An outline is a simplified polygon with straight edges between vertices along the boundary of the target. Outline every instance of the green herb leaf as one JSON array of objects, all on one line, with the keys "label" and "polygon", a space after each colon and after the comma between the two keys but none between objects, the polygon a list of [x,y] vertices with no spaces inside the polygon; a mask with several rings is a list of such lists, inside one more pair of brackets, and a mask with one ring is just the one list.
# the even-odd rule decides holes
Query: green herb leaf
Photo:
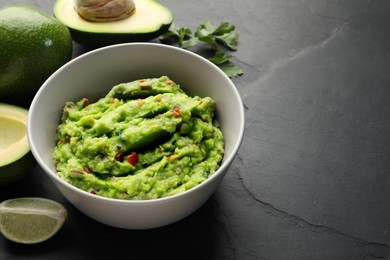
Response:
[{"label": "green herb leaf", "polygon": [[179,46],[182,47],[183,41],[192,34],[192,32],[189,28],[185,27],[184,27],[182,28],[181,28],[179,32],[180,32]]},{"label": "green herb leaf", "polygon": [[186,49],[187,49],[194,46],[199,42],[198,38],[190,38],[186,40],[184,40],[182,41],[180,47]]},{"label": "green herb leaf", "polygon": [[224,45],[232,50],[236,51],[237,49],[238,37],[238,33],[234,32],[235,33],[227,33],[220,36],[215,36],[216,39]]},{"label": "green herb leaf", "polygon": [[221,22],[218,27],[214,26],[210,21],[206,21],[198,26],[194,34],[192,36],[192,31],[186,27],[181,27],[173,23],[172,24],[167,32],[160,37],[161,42],[170,40],[176,42],[179,47],[182,48],[187,49],[196,45],[200,42],[202,42],[210,46],[215,52],[214,56],[208,59],[218,66],[230,77],[238,76],[243,74],[243,70],[229,60],[233,57],[220,49],[220,45],[236,52],[238,43],[238,33],[233,30],[235,30],[235,26],[227,22]]},{"label": "green herb leaf", "polygon": [[201,37],[204,36],[208,36],[213,34],[217,28],[209,21],[206,21],[198,26],[197,31],[198,32],[199,32]]},{"label": "green herb leaf", "polygon": [[221,22],[218,28],[211,24],[211,22],[207,21],[199,26],[195,32],[195,36],[200,40],[210,45],[214,49],[218,49],[217,41],[223,45],[233,50],[237,50],[238,37],[238,33],[234,32],[235,26],[227,22]]},{"label": "green herb leaf", "polygon": [[221,51],[217,51],[213,57],[209,59],[212,62],[216,64],[225,63],[223,62],[229,61],[230,58],[232,58],[232,56]]},{"label": "green herb leaf", "polygon": [[217,36],[219,35],[223,35],[227,33],[229,33],[235,30],[235,26],[227,22],[221,22],[219,26],[214,30],[213,34]]},{"label": "green herb leaf", "polygon": [[208,21],[198,26],[198,27],[195,32],[195,38],[196,36],[199,40],[204,42],[211,46],[212,48],[217,50],[218,48],[218,46],[216,40],[213,36],[213,34],[216,29],[209,21]]},{"label": "green herb leaf", "polygon": [[224,71],[227,76],[231,78],[234,77],[242,75],[243,73],[242,69],[237,66],[232,62],[230,61],[229,61],[216,65],[223,71]]},{"label": "green herb leaf", "polygon": [[170,27],[167,32],[160,36],[160,40],[164,41],[165,40],[176,39],[178,43],[178,46],[182,48],[188,48],[195,45],[196,43],[191,38],[191,36],[192,32],[190,28],[177,26],[175,23],[172,23]]},{"label": "green herb leaf", "polygon": [[167,32],[165,32],[161,37],[160,35],[160,40],[165,40],[174,37],[180,38],[180,33],[181,27],[178,26],[174,23],[172,23]]}]

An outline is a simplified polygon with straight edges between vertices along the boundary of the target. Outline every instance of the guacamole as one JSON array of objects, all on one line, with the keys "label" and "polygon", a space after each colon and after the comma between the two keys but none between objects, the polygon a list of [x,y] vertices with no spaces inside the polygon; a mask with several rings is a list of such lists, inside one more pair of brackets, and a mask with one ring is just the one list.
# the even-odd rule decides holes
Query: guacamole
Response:
[{"label": "guacamole", "polygon": [[215,110],[215,101],[209,97],[188,96],[177,84],[166,76],[158,78],[142,79],[114,86],[107,95],[94,102],[84,98],[76,102],[69,102],[65,104],[56,136],[56,146],[53,153],[58,175],[71,184],[86,191],[105,197],[121,199],[154,199],[173,195],[190,189],[204,181],[218,169],[224,154],[224,141],[222,133],[214,116]]}]

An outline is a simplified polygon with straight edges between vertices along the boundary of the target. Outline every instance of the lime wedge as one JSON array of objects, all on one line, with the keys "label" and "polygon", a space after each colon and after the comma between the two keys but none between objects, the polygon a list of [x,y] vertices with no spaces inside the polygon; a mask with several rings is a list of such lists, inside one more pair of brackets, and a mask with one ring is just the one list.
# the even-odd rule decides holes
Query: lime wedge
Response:
[{"label": "lime wedge", "polygon": [[55,201],[43,198],[33,197],[27,198],[19,198],[7,200],[0,203],[0,231],[4,236],[6,238],[17,243],[32,244],[42,242],[48,239],[58,232],[67,218],[67,211],[61,204]]}]

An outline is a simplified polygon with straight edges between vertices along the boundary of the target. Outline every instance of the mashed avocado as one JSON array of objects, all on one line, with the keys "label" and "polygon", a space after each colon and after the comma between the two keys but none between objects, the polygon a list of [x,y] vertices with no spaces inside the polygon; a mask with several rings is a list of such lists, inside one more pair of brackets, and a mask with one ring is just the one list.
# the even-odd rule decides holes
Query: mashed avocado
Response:
[{"label": "mashed avocado", "polygon": [[122,199],[154,199],[173,195],[189,189],[203,182],[218,169],[224,155],[224,143],[223,136],[214,117],[215,103],[210,97],[187,96],[180,87],[166,76],[159,78],[143,79],[114,86],[108,94],[94,103],[89,103],[88,99],[84,98],[77,102],[67,102],[64,107],[60,125],[57,130],[57,143],[53,154],[59,176],[73,185],[86,191],[106,197]]}]

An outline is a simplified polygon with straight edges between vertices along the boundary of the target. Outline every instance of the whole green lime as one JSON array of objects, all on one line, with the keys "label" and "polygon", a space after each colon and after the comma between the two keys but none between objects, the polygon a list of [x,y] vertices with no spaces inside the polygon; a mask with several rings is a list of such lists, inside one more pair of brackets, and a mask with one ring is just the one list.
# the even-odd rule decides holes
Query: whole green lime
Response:
[{"label": "whole green lime", "polygon": [[1,63],[0,70],[0,100],[8,102],[21,99],[31,101],[37,91],[47,78],[55,71],[72,58],[72,39],[68,28],[55,18],[34,7],[25,5],[10,5],[0,9],[0,59]]}]

